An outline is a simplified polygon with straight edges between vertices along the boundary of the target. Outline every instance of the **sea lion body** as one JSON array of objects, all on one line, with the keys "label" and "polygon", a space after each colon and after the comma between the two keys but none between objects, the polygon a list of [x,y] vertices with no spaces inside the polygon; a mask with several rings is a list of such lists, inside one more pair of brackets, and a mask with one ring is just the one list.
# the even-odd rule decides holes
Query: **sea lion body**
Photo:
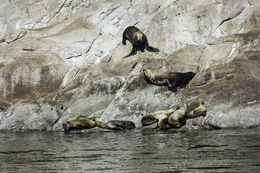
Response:
[{"label": "sea lion body", "polygon": [[158,127],[161,129],[168,129],[172,128],[171,124],[169,124],[168,119],[168,115],[164,116],[166,117],[161,116],[161,119],[158,120]]},{"label": "sea lion body", "polygon": [[160,86],[167,86],[169,90],[171,90],[175,92],[177,91],[177,87],[182,87],[186,86],[191,79],[195,76],[195,73],[191,72],[184,73],[176,72],[169,72],[159,73],[155,71],[153,71],[149,69],[144,69],[143,72],[144,72],[145,80],[149,83]]},{"label": "sea lion body", "polygon": [[95,120],[93,120],[86,116],[78,116],[77,118],[66,122],[63,124],[63,128],[65,132],[68,132],[73,130],[77,130],[88,129],[96,127],[96,123]]},{"label": "sea lion body", "polygon": [[135,124],[131,121],[124,121],[116,120],[112,120],[107,122],[102,122],[96,121],[98,127],[106,129],[117,130],[130,130],[135,128]]},{"label": "sea lion body", "polygon": [[135,55],[137,52],[139,50],[143,52],[144,52],[144,48],[145,49],[151,52],[159,52],[159,49],[149,46],[147,39],[144,33],[140,31],[137,27],[133,26],[129,26],[124,30],[123,35],[122,44],[125,45],[126,45],[126,40],[129,40],[132,44],[133,47],[132,50],[129,55],[125,56],[124,58],[128,57],[132,55]]},{"label": "sea lion body", "polygon": [[171,114],[168,119],[169,125],[170,123],[172,127],[175,128],[179,128],[183,126],[184,124],[185,126],[185,116],[184,116],[187,109],[187,107],[185,104],[184,106],[177,110],[172,114]]},{"label": "sea lion body", "polygon": [[205,116],[207,111],[207,108],[204,101],[202,100],[194,100],[185,104],[187,104],[187,110],[185,114],[185,118],[195,118],[201,116]]}]

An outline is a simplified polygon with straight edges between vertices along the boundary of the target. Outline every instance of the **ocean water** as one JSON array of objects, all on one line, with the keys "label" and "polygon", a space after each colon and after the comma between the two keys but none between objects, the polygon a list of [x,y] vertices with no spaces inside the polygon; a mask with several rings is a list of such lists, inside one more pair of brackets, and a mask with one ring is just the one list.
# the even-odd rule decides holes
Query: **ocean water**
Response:
[{"label": "ocean water", "polygon": [[43,172],[68,172],[72,173],[77,172],[134,172],[204,172],[221,172],[225,173],[230,172],[241,172],[248,173],[260,172],[260,130],[249,129],[239,130],[197,130],[181,131],[170,130],[164,131],[153,129],[147,129],[146,130],[114,131],[91,130],[83,133],[76,133],[66,134],[62,132],[37,132],[15,133],[0,132],[0,172],[32,172],[36,173]]}]

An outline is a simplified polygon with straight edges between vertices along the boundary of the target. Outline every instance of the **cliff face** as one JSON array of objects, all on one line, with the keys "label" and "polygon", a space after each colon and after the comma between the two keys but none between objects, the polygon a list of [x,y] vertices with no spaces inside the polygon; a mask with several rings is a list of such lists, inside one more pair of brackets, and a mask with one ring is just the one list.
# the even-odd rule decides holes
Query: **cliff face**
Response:
[{"label": "cliff face", "polygon": [[[131,0],[127,1],[117,0],[84,1],[78,0],[41,1],[35,0],[15,0],[3,2],[0,7],[0,130],[25,130],[29,129],[52,130],[60,130],[63,122],[79,115],[90,115],[95,116],[100,120],[107,120],[118,119],[135,121],[136,126],[140,125],[140,119],[148,113],[162,109],[168,109],[171,105],[181,104],[190,99],[201,98],[205,100],[208,109],[207,116],[188,121],[188,127],[212,126],[218,128],[245,127],[259,127],[260,121],[260,26],[260,3],[256,0],[199,0],[195,1],[189,0]],[[144,79],[143,70],[148,68],[160,72],[172,71],[177,72],[193,71],[197,75],[185,88],[179,89],[176,93],[169,90],[165,87],[148,84]],[[121,44],[123,30],[130,25],[135,25],[145,33],[151,46],[161,49],[159,53],[146,52],[139,52],[134,56],[125,59],[121,58],[129,54],[132,47],[128,41],[126,46]]]}]

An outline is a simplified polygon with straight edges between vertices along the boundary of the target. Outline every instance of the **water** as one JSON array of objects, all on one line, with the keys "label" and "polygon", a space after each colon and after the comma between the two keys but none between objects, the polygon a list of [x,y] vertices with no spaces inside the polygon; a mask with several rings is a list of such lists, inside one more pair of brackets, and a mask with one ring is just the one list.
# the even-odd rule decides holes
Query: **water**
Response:
[{"label": "water", "polygon": [[218,130],[212,131],[204,130],[200,130],[181,132],[176,132],[172,130],[166,131],[148,129],[146,130],[136,130],[123,132],[115,131],[99,131],[93,130],[86,133],[77,133],[65,135],[63,132],[38,132],[16,133],[0,133],[0,172],[71,172],[103,172],[187,172],[248,172],[252,173],[256,172],[260,172],[260,130]]}]

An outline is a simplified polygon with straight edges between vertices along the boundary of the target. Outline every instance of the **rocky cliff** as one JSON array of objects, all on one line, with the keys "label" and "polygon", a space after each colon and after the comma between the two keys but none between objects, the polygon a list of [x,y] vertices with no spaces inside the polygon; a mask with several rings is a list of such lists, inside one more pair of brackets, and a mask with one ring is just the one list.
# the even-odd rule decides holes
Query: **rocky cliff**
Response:
[{"label": "rocky cliff", "polygon": [[[181,104],[190,99],[203,98],[208,108],[207,116],[188,121],[188,127],[193,128],[203,127],[226,128],[248,128],[260,126],[260,12],[260,2],[256,0],[160,0],[72,0],[26,0],[11,0],[0,3],[0,130],[61,130],[63,122],[79,115],[91,115],[100,120],[132,120],[138,127],[142,117],[148,113],[163,109],[168,109],[174,105]],[[143,69],[149,69],[161,72],[193,72],[197,74],[190,83],[176,92],[172,92],[165,87],[148,84],[144,79]],[[124,29],[130,25],[135,25],[145,33],[151,46],[161,49],[159,53],[144,51],[125,59],[121,58],[130,53],[132,46],[128,41],[125,47],[121,42]]]}]

